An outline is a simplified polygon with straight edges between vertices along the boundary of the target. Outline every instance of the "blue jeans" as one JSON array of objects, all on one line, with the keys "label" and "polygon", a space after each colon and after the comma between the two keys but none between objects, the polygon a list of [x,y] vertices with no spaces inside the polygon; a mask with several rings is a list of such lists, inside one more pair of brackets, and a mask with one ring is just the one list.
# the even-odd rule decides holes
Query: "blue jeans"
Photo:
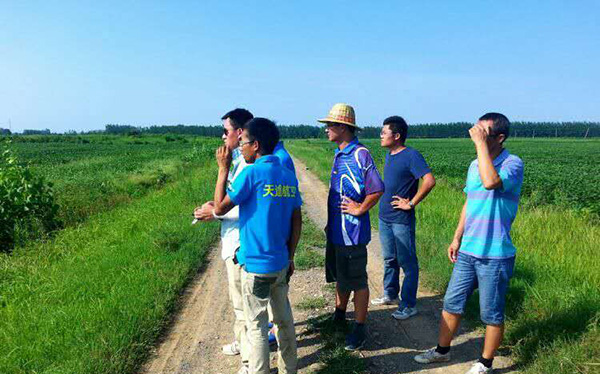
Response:
[{"label": "blue jeans", "polygon": [[[417,296],[419,273],[418,259],[416,254],[415,235],[415,227],[414,222],[410,225],[392,223],[388,223],[380,219],[379,222],[379,232],[383,258],[384,262],[384,276],[383,280],[384,290],[384,296],[394,299],[400,294],[399,311],[406,307],[415,307]],[[399,283],[399,268],[403,268],[404,278],[401,291]]]},{"label": "blue jeans", "polygon": [[459,252],[457,261],[454,266],[450,282],[448,286],[444,300],[444,310],[453,314],[463,314],[467,300],[475,289],[479,287],[480,317],[483,323],[487,325],[501,325],[504,321],[505,298],[510,279],[513,273],[515,257],[504,259],[482,259]]}]

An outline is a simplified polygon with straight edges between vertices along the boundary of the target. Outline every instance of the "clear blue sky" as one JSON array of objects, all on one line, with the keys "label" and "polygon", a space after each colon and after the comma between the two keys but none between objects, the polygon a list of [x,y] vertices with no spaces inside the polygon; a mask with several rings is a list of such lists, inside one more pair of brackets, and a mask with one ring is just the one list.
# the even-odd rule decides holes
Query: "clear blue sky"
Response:
[{"label": "clear blue sky", "polygon": [[9,1],[0,2],[0,127],[6,127],[9,118],[14,131],[49,128],[54,131],[101,129],[108,123],[139,125],[164,124],[218,124],[220,116],[233,107],[246,107],[259,116],[269,117],[283,124],[315,124],[338,101],[354,105],[359,125],[379,125],[385,117],[396,114],[404,116],[409,123],[471,121],[487,111],[501,111],[513,120],[600,120],[600,1],[391,1],[387,2],[307,1]]}]

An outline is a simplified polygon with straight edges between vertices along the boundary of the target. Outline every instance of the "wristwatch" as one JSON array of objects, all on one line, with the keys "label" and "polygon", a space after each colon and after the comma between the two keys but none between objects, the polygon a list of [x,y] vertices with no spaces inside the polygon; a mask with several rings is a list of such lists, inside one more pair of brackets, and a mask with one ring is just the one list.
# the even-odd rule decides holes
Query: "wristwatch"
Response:
[{"label": "wristwatch", "polygon": [[414,203],[411,201],[409,201],[408,204],[411,208],[412,209],[414,209]]}]

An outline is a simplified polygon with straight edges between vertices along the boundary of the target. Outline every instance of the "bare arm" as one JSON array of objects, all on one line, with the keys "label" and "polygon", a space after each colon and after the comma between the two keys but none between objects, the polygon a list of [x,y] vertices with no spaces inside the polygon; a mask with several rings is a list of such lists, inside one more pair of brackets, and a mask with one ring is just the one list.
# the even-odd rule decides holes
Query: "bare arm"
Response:
[{"label": "bare arm", "polygon": [[497,172],[493,164],[493,162],[486,140],[488,136],[487,130],[478,123],[469,130],[470,135],[476,147],[479,173],[484,187],[489,190],[494,189],[502,188],[502,181]]},{"label": "bare arm", "polygon": [[235,205],[226,193],[227,179],[231,162],[231,152],[226,146],[221,146],[216,152],[216,156],[219,167],[217,181],[214,196],[214,213],[220,217],[230,211]]},{"label": "bare arm", "polygon": [[383,193],[384,192],[377,192],[367,195],[362,203],[358,203],[354,201],[347,197],[345,197],[341,204],[342,213],[349,214],[356,216],[360,216],[366,213],[375,205],[376,205]]},{"label": "bare arm", "polygon": [[463,233],[464,233],[465,224],[467,207],[467,201],[465,201],[461,213],[460,217],[459,222],[455,231],[453,240],[448,249],[448,257],[450,261],[454,263],[457,261],[458,251],[461,245]]},{"label": "bare arm", "polygon": [[[417,192],[412,200],[411,200],[397,196],[393,196],[391,204],[396,209],[408,210],[412,209],[418,205],[431,191],[435,187],[436,181],[432,173],[428,173],[421,177],[422,181]],[[413,206],[412,207],[409,205],[409,201],[412,201]]]},{"label": "bare arm", "polygon": [[296,249],[300,238],[302,227],[302,217],[301,208],[298,208],[293,211],[291,221],[291,230],[290,237],[288,241],[289,261],[289,265],[287,277],[289,283],[289,279],[293,274],[295,270],[294,258]]},{"label": "bare arm", "polygon": [[302,227],[302,215],[301,208],[298,208],[293,211],[291,221],[291,231],[290,238],[288,242],[289,259],[293,261],[295,254],[296,249],[300,238]]}]

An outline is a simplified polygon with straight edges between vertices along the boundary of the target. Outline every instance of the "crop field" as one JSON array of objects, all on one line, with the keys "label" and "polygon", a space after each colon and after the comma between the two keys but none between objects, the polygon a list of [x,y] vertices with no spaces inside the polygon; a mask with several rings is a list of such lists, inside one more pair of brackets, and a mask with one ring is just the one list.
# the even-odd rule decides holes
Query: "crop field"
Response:
[{"label": "crop field", "polygon": [[[600,140],[508,139],[507,148],[525,161],[524,195],[512,234],[517,250],[517,264],[507,300],[507,328],[504,346],[510,349],[524,373],[589,373],[596,372],[600,357],[600,255],[599,193],[600,179],[597,162],[600,157]],[[462,191],[467,168],[476,155],[472,143],[467,139],[439,140],[409,140],[408,145],[420,150],[432,168],[438,182],[436,188],[417,209],[417,250],[425,284],[440,293],[444,292],[452,270],[445,253],[453,235],[465,197]],[[334,146],[325,140],[295,140],[287,143],[288,149],[303,162],[327,184],[329,179]],[[370,149],[380,171],[382,173],[385,151],[376,140],[364,140],[364,144]],[[468,318],[474,323],[478,323],[478,298],[475,294],[470,301]],[[372,225],[377,226],[377,206],[371,212]]]},{"label": "crop field", "polygon": [[0,373],[131,373],[137,370],[167,322],[182,289],[204,260],[207,251],[218,240],[218,223],[190,226],[193,207],[212,198],[216,173],[213,156],[218,140],[200,138],[189,141],[166,141],[164,136],[132,140],[126,137],[109,139],[90,136],[83,142],[24,142],[11,145],[20,162],[30,162],[30,169],[53,183],[63,228],[47,236],[29,237],[18,242],[12,253],[0,253],[0,351]]}]

